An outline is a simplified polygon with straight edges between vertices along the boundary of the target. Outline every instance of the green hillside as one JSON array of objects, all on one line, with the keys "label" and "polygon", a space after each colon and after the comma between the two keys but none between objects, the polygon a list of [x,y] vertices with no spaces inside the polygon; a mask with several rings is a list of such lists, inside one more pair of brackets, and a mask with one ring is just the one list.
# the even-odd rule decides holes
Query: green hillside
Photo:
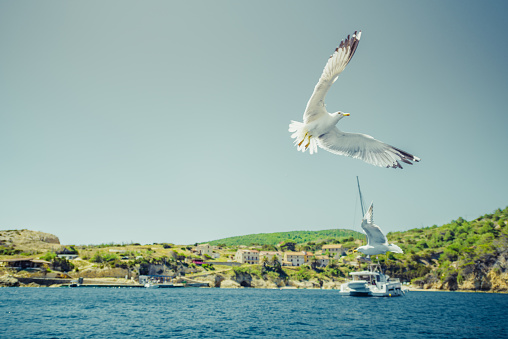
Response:
[{"label": "green hillside", "polygon": [[224,238],[208,242],[209,244],[214,245],[222,244],[226,246],[236,246],[243,245],[247,246],[256,245],[276,245],[284,241],[290,240],[298,244],[309,242],[321,242],[323,241],[332,242],[332,240],[340,240],[340,239],[353,237],[356,240],[365,236],[361,233],[353,230],[337,229],[329,229],[331,230],[311,231],[298,231],[284,232],[266,233],[254,234]]},{"label": "green hillside", "polygon": [[[494,283],[491,271],[497,276],[504,276],[508,271],[508,207],[503,210],[497,209],[494,213],[485,215],[470,221],[459,218],[445,225],[414,229],[403,232],[392,232],[387,235],[389,241],[398,244],[403,250],[405,254],[397,254],[389,253],[387,258],[383,256],[379,256],[389,274],[400,278],[405,281],[411,280],[421,285],[429,284],[452,290],[460,288],[466,281],[470,279],[470,289],[490,289]],[[490,278],[486,277],[490,274]]]}]

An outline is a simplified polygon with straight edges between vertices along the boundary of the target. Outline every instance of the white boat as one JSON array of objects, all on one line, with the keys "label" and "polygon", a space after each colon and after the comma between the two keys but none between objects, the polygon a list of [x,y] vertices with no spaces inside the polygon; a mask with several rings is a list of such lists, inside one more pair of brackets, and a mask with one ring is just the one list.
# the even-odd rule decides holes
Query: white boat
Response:
[{"label": "white boat", "polygon": [[180,283],[157,283],[149,282],[144,285],[145,288],[176,288],[185,287],[185,285]]},{"label": "white boat", "polygon": [[361,226],[367,237],[367,245],[358,247],[358,251],[367,255],[366,258],[360,256],[357,259],[359,266],[361,261],[369,264],[369,270],[356,272],[351,272],[352,279],[341,285],[340,295],[358,296],[391,297],[404,295],[399,279],[395,278],[391,278],[383,273],[378,261],[377,265],[371,261],[370,255],[384,254],[388,251],[399,253],[403,253],[402,249],[394,244],[389,244],[387,238],[378,226],[373,223],[373,204],[371,204],[366,214],[364,212],[363,205],[363,199],[360,188],[358,177],[357,178],[361,207],[364,214]]},{"label": "white boat", "polygon": [[405,293],[402,289],[399,279],[395,278],[391,278],[387,275],[383,274],[379,264],[371,264],[368,270],[356,272],[351,272],[352,279],[341,285],[339,295],[352,296],[385,297],[390,297],[401,296]]},{"label": "white boat", "polygon": [[173,278],[174,277],[166,276],[153,276],[141,275],[139,278],[139,283],[145,287],[146,288],[169,288],[184,287],[184,284],[176,283],[172,282]]}]

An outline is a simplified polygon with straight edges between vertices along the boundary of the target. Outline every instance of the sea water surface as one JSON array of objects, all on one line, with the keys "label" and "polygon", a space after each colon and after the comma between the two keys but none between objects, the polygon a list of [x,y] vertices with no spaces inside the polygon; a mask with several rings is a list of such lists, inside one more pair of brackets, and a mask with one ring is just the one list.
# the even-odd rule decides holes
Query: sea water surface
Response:
[{"label": "sea water surface", "polygon": [[0,338],[219,338],[278,337],[319,338],[334,337],[371,338],[508,338],[508,295],[500,294],[444,292],[409,292],[404,297],[390,298],[366,298],[338,296],[338,290],[288,290],[193,288],[164,289],[122,288],[0,288]]}]

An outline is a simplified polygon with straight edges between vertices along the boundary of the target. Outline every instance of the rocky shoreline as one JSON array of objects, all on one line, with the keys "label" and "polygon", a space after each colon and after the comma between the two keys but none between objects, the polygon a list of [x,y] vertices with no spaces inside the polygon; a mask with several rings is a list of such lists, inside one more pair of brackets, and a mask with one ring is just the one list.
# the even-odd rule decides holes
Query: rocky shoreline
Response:
[{"label": "rocky shoreline", "polygon": [[[177,283],[206,283],[209,288],[222,288],[233,289],[248,288],[271,289],[315,289],[338,290],[343,281],[323,281],[315,279],[307,281],[303,281],[276,279],[261,279],[245,274],[235,277],[219,274],[211,274],[206,276],[189,279],[181,278],[174,281]],[[0,287],[48,287],[52,288],[69,286],[73,279],[49,278],[36,278],[18,277],[11,275],[0,276]],[[406,289],[410,291],[449,292],[466,292],[470,293],[474,292],[489,293],[508,293],[508,289],[495,285],[494,289],[486,290],[475,289],[471,282],[465,282],[460,288],[451,290],[442,284],[435,283],[418,286],[408,285]],[[140,287],[136,281],[120,278],[86,278],[83,286],[90,285],[114,285],[118,287]],[[495,281],[503,281],[501,278]]]}]

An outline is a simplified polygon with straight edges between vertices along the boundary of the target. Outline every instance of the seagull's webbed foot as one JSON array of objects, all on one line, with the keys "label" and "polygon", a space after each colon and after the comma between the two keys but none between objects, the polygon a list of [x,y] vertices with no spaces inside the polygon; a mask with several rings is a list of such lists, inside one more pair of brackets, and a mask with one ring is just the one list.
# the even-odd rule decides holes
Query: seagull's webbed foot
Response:
[{"label": "seagull's webbed foot", "polygon": [[302,144],[305,140],[308,134],[307,132],[304,137],[300,142],[299,144],[298,142],[298,146],[301,146]]},{"label": "seagull's webbed foot", "polygon": [[[305,146],[306,149],[309,147],[311,138],[311,135],[308,135],[308,142]],[[302,141],[303,143],[303,140]]]}]

